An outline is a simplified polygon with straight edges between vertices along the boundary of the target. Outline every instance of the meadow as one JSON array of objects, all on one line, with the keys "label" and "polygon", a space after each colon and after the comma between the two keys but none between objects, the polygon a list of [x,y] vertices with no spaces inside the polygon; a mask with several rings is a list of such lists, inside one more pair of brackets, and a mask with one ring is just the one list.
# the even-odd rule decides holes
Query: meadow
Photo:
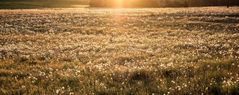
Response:
[{"label": "meadow", "polygon": [[57,94],[62,95],[183,95],[187,94],[198,95],[235,95],[239,94],[239,7],[233,7],[229,8],[221,7],[194,7],[190,8],[138,8],[126,9],[94,8],[66,8],[30,9],[0,10],[0,95],[25,95],[36,95],[40,94],[53,95]]}]

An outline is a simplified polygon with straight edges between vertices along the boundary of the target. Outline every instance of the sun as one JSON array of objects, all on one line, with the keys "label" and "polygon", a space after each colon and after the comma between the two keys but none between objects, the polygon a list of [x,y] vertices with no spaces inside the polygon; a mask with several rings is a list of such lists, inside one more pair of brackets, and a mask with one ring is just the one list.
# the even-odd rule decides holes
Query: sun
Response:
[{"label": "sun", "polygon": [[141,3],[137,0],[112,0],[114,7],[121,8],[129,6],[127,7],[131,6],[134,6],[134,4],[139,3]]},{"label": "sun", "polygon": [[120,8],[124,7],[124,1],[126,0],[114,0],[114,3],[115,7]]},{"label": "sun", "polygon": [[90,0],[90,6],[93,7],[110,7],[121,8],[136,7],[154,7],[159,5],[159,4],[158,0]]}]

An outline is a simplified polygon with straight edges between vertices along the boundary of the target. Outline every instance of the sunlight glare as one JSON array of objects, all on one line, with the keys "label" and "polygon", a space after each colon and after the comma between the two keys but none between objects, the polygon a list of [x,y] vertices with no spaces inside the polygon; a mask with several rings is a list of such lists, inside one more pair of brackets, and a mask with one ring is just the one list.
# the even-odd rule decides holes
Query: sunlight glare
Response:
[{"label": "sunlight glare", "polygon": [[121,8],[123,7],[124,0],[115,0],[114,4],[115,3],[114,5],[116,6],[114,7]]}]

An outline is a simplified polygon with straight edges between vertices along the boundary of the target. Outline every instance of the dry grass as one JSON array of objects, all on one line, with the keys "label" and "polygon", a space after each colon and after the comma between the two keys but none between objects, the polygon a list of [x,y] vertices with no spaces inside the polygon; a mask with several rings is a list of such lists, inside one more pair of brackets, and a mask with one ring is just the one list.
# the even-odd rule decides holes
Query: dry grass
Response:
[{"label": "dry grass", "polygon": [[0,17],[0,94],[77,94],[95,94],[99,95],[112,94],[137,94],[141,95],[150,94],[203,94],[229,94],[234,95],[239,93],[239,68],[239,51],[238,16],[239,10],[237,7],[228,9],[224,8],[210,8],[152,9],[64,9],[20,10],[0,10]]}]

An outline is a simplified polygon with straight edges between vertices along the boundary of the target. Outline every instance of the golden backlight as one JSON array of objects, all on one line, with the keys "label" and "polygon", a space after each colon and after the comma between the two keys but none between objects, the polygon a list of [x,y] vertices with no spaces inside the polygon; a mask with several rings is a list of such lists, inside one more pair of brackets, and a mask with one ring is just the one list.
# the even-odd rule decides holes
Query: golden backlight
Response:
[{"label": "golden backlight", "polygon": [[90,6],[93,7],[115,7],[119,8],[132,7],[156,7],[160,5],[158,0],[93,0],[90,2]]},{"label": "golden backlight", "polygon": [[[139,5],[141,5],[143,3],[142,0],[113,0],[110,2],[107,3],[109,4],[113,7],[119,8],[128,7],[133,7]],[[107,5],[107,4],[106,3],[106,5]]]},{"label": "golden backlight", "polygon": [[120,8],[123,7],[124,3],[124,0],[114,0],[114,2],[113,2],[115,6],[116,7]]}]

